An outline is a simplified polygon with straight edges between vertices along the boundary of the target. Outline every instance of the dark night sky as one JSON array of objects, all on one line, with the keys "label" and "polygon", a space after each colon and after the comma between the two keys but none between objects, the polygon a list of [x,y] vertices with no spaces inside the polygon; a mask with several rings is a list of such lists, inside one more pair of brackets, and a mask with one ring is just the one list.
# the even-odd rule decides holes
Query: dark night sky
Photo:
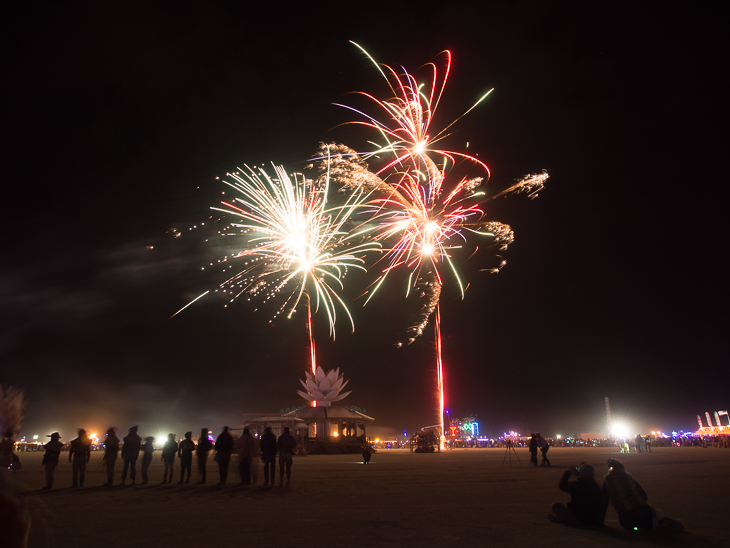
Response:
[{"label": "dark night sky", "polygon": [[[695,428],[695,415],[729,408],[725,371],[728,302],[722,252],[727,246],[720,212],[727,198],[720,88],[727,44],[715,10],[682,2],[480,2],[414,3],[393,1],[385,11],[363,5],[307,3],[290,9],[276,3],[143,2],[126,4],[21,8],[4,18],[5,60],[4,145],[0,285],[0,382],[23,386],[29,403],[22,435],[45,434],[57,429],[69,440],[81,426],[94,430],[137,424],[148,434],[240,424],[240,413],[276,411],[302,403],[296,393],[308,361],[303,318],[269,324],[270,313],[245,302],[226,308],[214,300],[197,304],[172,320],[168,316],[212,284],[199,273],[208,255],[200,241],[205,229],[188,230],[206,220],[221,188],[215,178],[238,165],[276,162],[300,170],[321,139],[363,148],[366,135],[354,126],[338,126],[353,117],[331,103],[350,101],[354,90],[385,93],[375,69],[348,40],[359,42],[380,62],[415,70],[446,48],[454,53],[453,71],[434,125],[447,124],[493,86],[490,97],[461,121],[447,144],[458,151],[465,144],[492,168],[491,193],[522,175],[546,169],[552,177],[536,201],[517,196],[491,203],[489,217],[512,225],[517,239],[503,255],[509,264],[497,275],[479,271],[494,262],[494,250],[484,248],[460,269],[470,286],[463,302],[450,279],[441,299],[448,409],[456,416],[478,415],[483,434],[497,435],[509,429],[567,435],[602,429],[605,417],[603,397],[610,397],[615,417],[627,419],[639,431]],[[336,341],[326,340],[326,325],[319,323],[318,356],[324,368],[341,367],[354,392],[343,402],[367,409],[381,427],[400,432],[436,422],[432,329],[408,348],[395,349],[391,344],[404,316],[403,287],[392,281],[381,299],[363,308],[352,302],[356,332],[341,323]]]}]

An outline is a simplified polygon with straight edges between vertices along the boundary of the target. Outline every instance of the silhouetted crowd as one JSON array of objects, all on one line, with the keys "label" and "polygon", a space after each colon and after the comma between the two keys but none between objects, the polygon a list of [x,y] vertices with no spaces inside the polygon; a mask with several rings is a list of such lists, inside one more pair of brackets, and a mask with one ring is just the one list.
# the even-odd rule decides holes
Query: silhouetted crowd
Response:
[{"label": "silhouetted crowd", "polygon": [[[267,427],[260,439],[252,435],[248,428],[244,428],[241,436],[236,441],[226,425],[214,442],[209,437],[208,428],[202,428],[197,445],[192,438],[192,432],[188,430],[178,444],[173,433],[168,434],[168,439],[163,445],[160,458],[164,463],[163,484],[173,482],[175,475],[175,462],[179,460],[180,472],[178,484],[190,483],[194,456],[197,458],[198,484],[207,483],[207,463],[210,452],[214,450],[214,461],[218,464],[219,476],[218,485],[226,485],[232,456],[237,453],[240,485],[251,485],[257,483],[258,478],[259,460],[264,464],[264,487],[275,484],[276,460],[278,454],[279,472],[279,486],[290,484],[292,460],[297,444],[288,427],[284,427],[283,432],[277,439],[271,428]],[[103,458],[106,468],[106,486],[114,485],[118,459],[121,455],[122,467],[120,485],[126,485],[128,477],[133,486],[137,481],[137,465],[141,455],[141,484],[148,484],[150,480],[148,472],[154,456],[154,437],[140,438],[137,426],[133,426],[121,441],[117,435],[114,427],[108,428],[103,445]],[[68,459],[72,466],[72,487],[84,487],[86,478],[86,467],[91,457],[92,442],[84,429],[79,429],[78,436],[69,443]],[[43,490],[53,489],[55,472],[64,446],[59,432],[49,435],[50,440],[45,446],[44,461],[46,484]],[[0,448],[0,467],[12,469],[12,463],[18,461],[11,442]],[[2,441],[10,441],[9,436]]]}]

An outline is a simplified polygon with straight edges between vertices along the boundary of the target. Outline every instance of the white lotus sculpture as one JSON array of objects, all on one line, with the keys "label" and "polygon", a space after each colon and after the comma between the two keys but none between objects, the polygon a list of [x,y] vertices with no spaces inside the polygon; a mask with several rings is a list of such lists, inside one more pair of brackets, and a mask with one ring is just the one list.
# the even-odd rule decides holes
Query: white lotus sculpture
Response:
[{"label": "white lotus sculpture", "polygon": [[317,366],[314,376],[308,371],[305,373],[307,382],[300,380],[306,391],[297,390],[298,394],[308,401],[314,402],[313,406],[326,407],[330,406],[332,402],[341,400],[351,393],[350,391],[341,394],[341,391],[349,381],[344,381],[343,376],[339,372],[339,367],[335,370],[331,370],[326,374],[320,366]]}]

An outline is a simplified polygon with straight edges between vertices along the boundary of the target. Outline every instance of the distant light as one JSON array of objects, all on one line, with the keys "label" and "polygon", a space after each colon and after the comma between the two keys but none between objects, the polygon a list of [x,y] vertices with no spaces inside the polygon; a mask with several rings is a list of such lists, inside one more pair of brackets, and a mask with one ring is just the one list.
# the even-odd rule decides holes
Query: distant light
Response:
[{"label": "distant light", "polygon": [[558,434],[557,437],[557,439],[561,439],[561,435]]},{"label": "distant light", "polygon": [[628,426],[624,423],[614,423],[611,429],[616,436],[620,438],[628,438],[630,434],[629,435],[630,430]]},{"label": "distant light", "polygon": [[37,440],[38,439],[38,435],[34,435],[33,438],[35,440]]}]

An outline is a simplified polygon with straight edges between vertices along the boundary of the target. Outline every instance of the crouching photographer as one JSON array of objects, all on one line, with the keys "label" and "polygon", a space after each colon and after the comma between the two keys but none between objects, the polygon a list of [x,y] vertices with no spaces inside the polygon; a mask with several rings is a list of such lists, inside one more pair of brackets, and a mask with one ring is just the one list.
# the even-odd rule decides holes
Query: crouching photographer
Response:
[{"label": "crouching photographer", "polygon": [[[603,515],[601,511],[601,489],[594,479],[595,469],[589,464],[581,463],[579,467],[570,468],[565,471],[558,485],[559,489],[571,495],[571,500],[565,505],[561,503],[553,503],[551,512],[547,517],[552,522],[576,526],[584,525],[595,526],[603,526]],[[576,476],[575,481],[569,481],[572,475]]]},{"label": "crouching photographer", "polygon": [[668,517],[661,511],[652,507],[647,504],[648,497],[645,491],[631,475],[625,472],[624,464],[617,459],[608,459],[609,472],[605,477],[602,489],[602,501],[601,516],[605,517],[606,511],[610,502],[618,514],[620,524],[624,529],[631,530],[666,528],[683,531],[684,527],[681,523]]}]

